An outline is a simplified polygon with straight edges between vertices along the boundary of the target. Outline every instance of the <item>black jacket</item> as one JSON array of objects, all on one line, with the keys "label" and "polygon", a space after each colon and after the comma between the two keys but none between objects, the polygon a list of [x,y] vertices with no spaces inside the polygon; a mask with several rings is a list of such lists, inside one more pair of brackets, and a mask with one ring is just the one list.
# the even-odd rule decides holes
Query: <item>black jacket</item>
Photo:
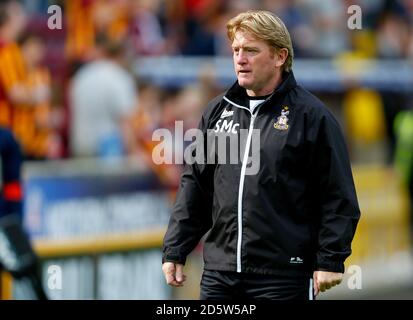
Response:
[{"label": "black jacket", "polygon": [[[245,175],[247,162],[221,164],[199,163],[185,166],[176,200],[164,240],[163,261],[185,263],[186,258],[207,231],[204,249],[204,269],[253,273],[287,275],[311,275],[314,270],[344,272],[344,262],[351,252],[351,244],[360,215],[347,149],[338,123],[322,102],[296,83],[292,72],[283,74],[283,83],[251,114],[247,92],[236,83],[224,94],[209,103],[201,119],[200,126],[206,140],[208,130],[219,134],[226,131],[240,136],[241,129],[259,129],[260,144],[258,173]],[[251,152],[253,147],[248,136],[245,146],[245,152]]]}]

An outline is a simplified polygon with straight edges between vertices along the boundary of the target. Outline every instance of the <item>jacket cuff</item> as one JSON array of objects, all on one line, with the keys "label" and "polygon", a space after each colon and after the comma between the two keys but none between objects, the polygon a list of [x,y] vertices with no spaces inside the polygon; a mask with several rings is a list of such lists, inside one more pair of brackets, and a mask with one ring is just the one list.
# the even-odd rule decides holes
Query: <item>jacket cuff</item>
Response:
[{"label": "jacket cuff", "polygon": [[179,263],[180,264],[185,265],[186,259],[187,258],[176,254],[163,254],[162,261],[162,263],[169,262]]},{"label": "jacket cuff", "polygon": [[315,267],[315,271],[324,271],[340,273],[344,273],[345,269],[344,264],[344,262],[340,261],[336,261],[326,260],[321,258],[317,258],[317,262]]}]

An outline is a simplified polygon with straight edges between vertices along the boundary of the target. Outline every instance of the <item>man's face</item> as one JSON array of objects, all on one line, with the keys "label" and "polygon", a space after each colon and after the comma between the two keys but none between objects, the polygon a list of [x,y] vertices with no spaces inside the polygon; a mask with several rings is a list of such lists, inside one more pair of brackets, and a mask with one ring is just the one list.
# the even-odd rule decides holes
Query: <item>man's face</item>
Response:
[{"label": "man's face", "polygon": [[234,65],[235,70],[238,80],[239,85],[245,88],[250,96],[260,96],[269,94],[274,90],[281,78],[281,67],[285,59],[283,59],[265,42],[257,39],[247,32],[241,31],[237,31],[235,35],[232,45]]}]

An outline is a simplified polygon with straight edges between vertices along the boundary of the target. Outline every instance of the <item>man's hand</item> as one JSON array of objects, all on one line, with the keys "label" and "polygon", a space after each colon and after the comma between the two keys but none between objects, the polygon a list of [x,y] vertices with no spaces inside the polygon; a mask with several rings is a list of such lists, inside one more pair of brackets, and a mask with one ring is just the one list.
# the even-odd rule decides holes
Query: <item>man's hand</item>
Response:
[{"label": "man's hand", "polygon": [[317,296],[320,291],[323,292],[341,283],[343,277],[342,273],[329,272],[325,271],[315,271],[313,275],[314,285],[314,292]]},{"label": "man's hand", "polygon": [[186,279],[186,277],[183,273],[183,265],[181,264],[170,262],[166,262],[162,264],[162,269],[166,279],[167,284],[176,287],[182,287],[183,283]]}]

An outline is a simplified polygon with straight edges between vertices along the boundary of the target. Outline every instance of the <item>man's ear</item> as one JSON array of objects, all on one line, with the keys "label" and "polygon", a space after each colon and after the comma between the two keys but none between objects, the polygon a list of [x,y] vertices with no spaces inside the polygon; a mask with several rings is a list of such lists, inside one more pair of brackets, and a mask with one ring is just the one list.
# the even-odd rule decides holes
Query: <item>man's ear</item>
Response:
[{"label": "man's ear", "polygon": [[277,60],[276,63],[276,67],[278,68],[283,66],[285,62],[288,57],[288,49],[286,48],[281,48],[275,52]]}]

